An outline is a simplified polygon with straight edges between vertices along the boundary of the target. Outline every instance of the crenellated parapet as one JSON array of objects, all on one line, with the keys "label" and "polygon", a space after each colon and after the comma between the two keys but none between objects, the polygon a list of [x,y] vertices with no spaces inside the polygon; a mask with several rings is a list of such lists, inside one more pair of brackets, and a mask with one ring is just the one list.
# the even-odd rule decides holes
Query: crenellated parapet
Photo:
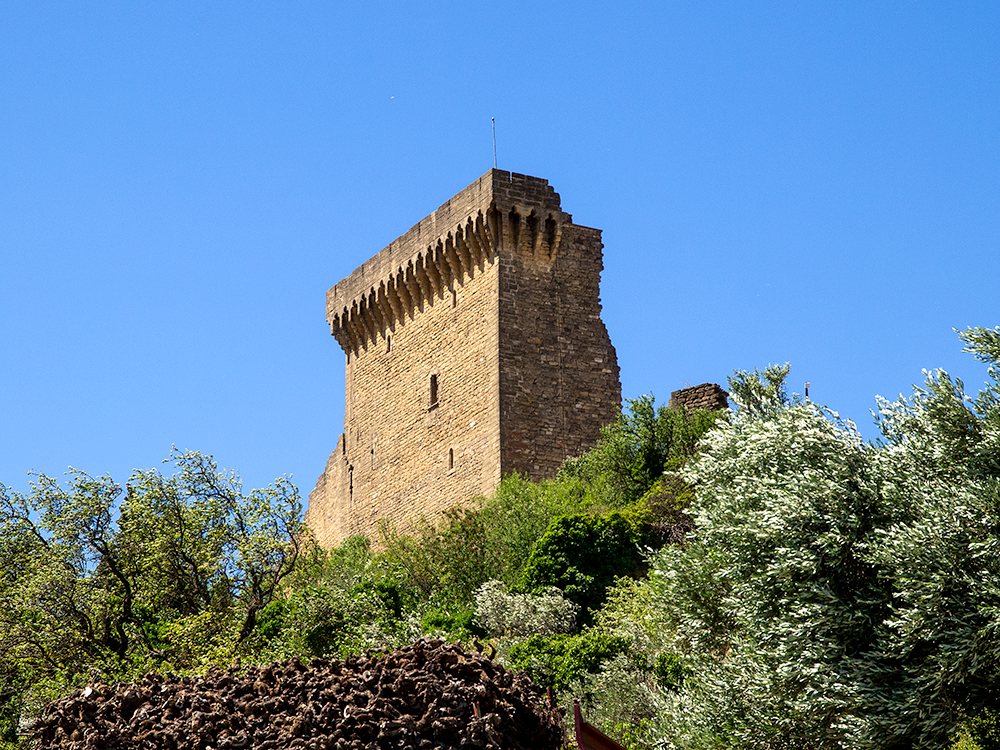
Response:
[{"label": "crenellated parapet", "polygon": [[332,333],[346,353],[358,352],[412,318],[426,306],[446,298],[460,285],[495,263],[500,254],[518,255],[549,266],[558,254],[564,226],[572,223],[572,216],[561,211],[559,197],[545,180],[493,169],[366,262],[327,292],[327,318]]}]

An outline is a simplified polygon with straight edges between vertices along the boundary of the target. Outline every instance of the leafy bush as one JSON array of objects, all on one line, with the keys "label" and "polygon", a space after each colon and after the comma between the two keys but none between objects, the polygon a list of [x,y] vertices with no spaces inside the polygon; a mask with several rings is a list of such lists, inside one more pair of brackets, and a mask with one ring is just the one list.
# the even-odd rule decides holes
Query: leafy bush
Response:
[{"label": "leafy bush", "polygon": [[564,703],[570,696],[579,697],[589,722],[603,728],[605,732],[628,747],[649,748],[658,746],[655,720],[662,708],[659,698],[661,691],[643,654],[626,649],[602,661],[598,670],[581,673],[570,685],[565,694]]},{"label": "leafy bush", "polygon": [[418,636],[421,631],[416,613],[420,597],[405,582],[405,573],[390,559],[372,552],[369,541],[363,537],[352,537],[336,548],[321,553],[312,565],[303,568],[293,577],[286,596],[263,610],[257,623],[258,651],[262,658],[271,659],[298,656],[320,657],[345,656],[372,648],[393,647]]},{"label": "leafy bush", "polygon": [[606,590],[618,576],[635,575],[643,571],[644,559],[641,545],[646,541],[645,515],[638,513],[624,513],[615,511],[604,515],[573,514],[554,518],[546,532],[536,544],[522,572],[519,584],[522,591],[534,592],[553,587],[561,589],[567,598],[581,607],[581,615],[586,618],[604,602]]},{"label": "leafy bush", "polygon": [[4,682],[0,682],[0,750],[16,750],[18,741],[18,731],[21,715],[23,686],[5,685]]},{"label": "leafy bush", "polygon": [[990,708],[984,708],[975,715],[962,723],[955,742],[949,746],[949,750],[1000,750],[1000,714]]},{"label": "leafy bush", "polygon": [[681,686],[686,670],[682,660],[675,652],[665,651],[657,654],[652,671],[661,690],[675,690]]},{"label": "leafy bush", "polygon": [[575,629],[578,606],[564,598],[560,590],[553,588],[534,594],[511,594],[501,581],[492,580],[480,587],[475,596],[477,618],[491,635],[510,636],[550,635],[571,632]]},{"label": "leafy bush", "polygon": [[529,673],[535,682],[561,692],[566,690],[572,682],[579,680],[587,673],[597,673],[604,662],[626,652],[629,645],[627,638],[610,635],[600,630],[590,629],[578,635],[532,636],[527,641],[511,646],[509,660],[512,667]]},{"label": "leafy bush", "polygon": [[645,395],[627,401],[627,407],[615,422],[602,428],[601,437],[595,449],[565,463],[560,472],[563,477],[575,476],[586,480],[610,506],[621,508],[643,496],[670,466],[677,466],[696,455],[698,441],[726,413],[704,410],[689,411],[682,407],[656,407],[652,395]]},{"label": "leafy bush", "polygon": [[483,637],[488,633],[477,621],[475,612],[470,609],[451,609],[444,607],[434,607],[427,611],[421,620],[421,624],[424,633],[444,636],[445,640],[467,640],[477,637]]},{"label": "leafy bush", "polygon": [[593,501],[584,482],[574,478],[536,483],[514,473],[503,479],[492,497],[475,499],[471,506],[454,508],[446,512],[436,526],[424,519],[413,536],[403,534],[387,523],[379,529],[386,557],[393,561],[425,599],[433,597],[453,605],[471,606],[475,591],[489,579],[496,578],[509,585],[515,583],[535,543],[543,534],[554,517],[586,508]]},{"label": "leafy bush", "polygon": [[386,555],[400,567],[425,598],[435,597],[451,604],[457,605],[471,602],[476,589],[488,579],[497,562],[497,552],[487,541],[483,517],[477,508],[455,507],[446,512],[441,523],[435,527],[424,518],[414,537],[401,534],[387,521],[379,528]]},{"label": "leafy bush", "polygon": [[553,519],[562,515],[587,511],[601,502],[589,484],[577,477],[560,477],[535,483],[517,473],[504,478],[493,495],[482,501],[480,512],[482,516],[486,543],[495,553],[494,577],[510,586],[515,584],[537,541],[545,533]]},{"label": "leafy bush", "polygon": [[653,549],[669,544],[685,545],[688,535],[695,529],[695,523],[686,510],[694,498],[694,490],[674,472],[669,472],[652,484],[650,488],[635,505],[647,513],[648,532],[646,536],[647,542]]},{"label": "leafy bush", "polygon": [[293,656],[341,658],[373,648],[394,647],[418,637],[421,631],[418,624],[395,606],[391,594],[387,599],[373,583],[362,583],[345,592],[316,580],[309,585],[296,588],[282,606],[273,608],[274,617],[265,620],[260,630],[266,638],[260,654],[268,659],[289,658]]},{"label": "leafy bush", "polygon": [[285,625],[288,607],[284,600],[279,600],[270,603],[263,608],[257,619],[256,628],[261,638],[266,641],[271,641],[280,635]]}]

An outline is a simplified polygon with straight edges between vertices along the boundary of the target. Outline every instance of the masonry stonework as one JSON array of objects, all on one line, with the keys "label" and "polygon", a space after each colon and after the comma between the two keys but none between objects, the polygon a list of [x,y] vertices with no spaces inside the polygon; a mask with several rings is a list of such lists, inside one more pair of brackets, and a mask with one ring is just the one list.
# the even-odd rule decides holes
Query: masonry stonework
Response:
[{"label": "masonry stonework", "polygon": [[552,476],[564,460],[594,446],[601,427],[617,416],[621,395],[616,354],[600,316],[599,281],[603,266],[600,230],[579,226],[561,208],[559,197],[545,180],[493,169],[327,291],[327,320],[346,357],[345,430],[309,498],[306,522],[326,547],[355,534],[374,535],[383,518],[405,531],[423,516],[428,517],[493,490],[503,476],[516,471],[535,479]]},{"label": "masonry stonework", "polygon": [[667,407],[686,407],[689,411],[694,409],[719,410],[724,410],[728,408],[728,393],[717,384],[713,383],[704,383],[699,385],[690,387],[672,392]]}]

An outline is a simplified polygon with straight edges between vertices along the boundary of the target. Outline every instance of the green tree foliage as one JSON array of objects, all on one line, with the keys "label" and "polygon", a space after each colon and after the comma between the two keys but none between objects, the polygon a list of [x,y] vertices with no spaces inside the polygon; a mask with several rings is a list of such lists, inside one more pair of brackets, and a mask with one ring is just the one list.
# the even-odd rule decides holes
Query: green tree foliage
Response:
[{"label": "green tree foliage", "polygon": [[911,399],[879,403],[880,444],[864,444],[852,425],[811,403],[788,399],[782,386],[788,367],[738,374],[729,385],[738,413],[705,437],[702,454],[683,473],[698,495],[689,510],[697,524],[697,538],[685,548],[667,547],[654,557],[648,587],[659,627],[686,662],[682,689],[660,694],[661,736],[677,747],[832,748],[943,747],[963,719],[997,704],[1000,608],[1000,407],[1000,329],[973,329],[961,334],[970,352],[989,364],[992,383],[973,400],[943,372],[930,373]]},{"label": "green tree foliage", "polygon": [[622,507],[642,497],[669,467],[678,465],[696,454],[698,441],[724,413],[698,409],[690,412],[683,408],[656,407],[653,395],[645,395],[627,401],[627,407],[612,424],[602,428],[600,441],[595,449],[578,458],[567,461],[561,471],[561,475],[582,477],[589,482],[611,507]]},{"label": "green tree foliage", "polygon": [[790,403],[785,382],[790,371],[790,363],[779,365],[770,365],[762,372],[755,368],[751,371],[735,370],[729,380],[730,398],[734,403],[742,419],[749,420],[772,416]]},{"label": "green tree foliage", "polygon": [[626,652],[629,644],[627,638],[611,635],[601,630],[589,629],[578,635],[555,635],[551,636],[533,635],[523,642],[512,646],[509,658],[511,666],[516,669],[527,671],[537,683],[562,692],[586,674],[598,672],[604,662]]},{"label": "green tree foliage", "polygon": [[225,660],[239,653],[254,632],[259,614],[281,595],[285,580],[310,555],[313,545],[302,521],[297,489],[284,478],[267,488],[244,493],[236,474],[220,471],[210,455],[176,452],[171,460],[178,471],[169,478],[154,470],[136,471],[123,489],[108,476],[95,478],[74,470],[66,486],[47,476],[36,476],[28,495],[0,488],[0,694],[24,700],[77,682],[95,672],[114,680],[155,664],[190,669],[203,660]]},{"label": "green tree foliage", "polygon": [[603,503],[590,485],[579,478],[563,476],[540,482],[533,482],[517,473],[504,478],[493,495],[482,504],[482,512],[487,545],[495,551],[498,565],[494,570],[494,577],[510,586],[516,583],[535,545],[546,531],[554,518],[564,515],[583,511]]},{"label": "green tree foliage", "polygon": [[354,535],[335,549],[319,551],[313,564],[302,566],[289,579],[285,596],[274,601],[258,620],[256,638],[261,659],[266,660],[300,657],[344,657],[374,648],[391,648],[414,639],[420,634],[417,611],[421,594],[406,583],[406,573],[384,555],[372,552],[369,539]]},{"label": "green tree foliage", "polygon": [[409,582],[427,598],[435,600],[447,608],[461,607],[471,608],[476,590],[488,580],[496,578],[511,586],[516,582],[536,542],[545,532],[553,518],[589,507],[593,502],[585,483],[575,477],[535,483],[515,473],[503,479],[493,496],[476,499],[470,506],[451,509],[436,526],[424,520],[413,535],[404,534],[387,524],[381,528],[380,535],[387,559],[405,573]]},{"label": "green tree foliage", "polygon": [[560,590],[552,588],[533,594],[510,593],[500,580],[492,580],[480,587],[476,594],[476,617],[489,634],[501,637],[525,637],[533,635],[551,635],[575,631],[578,606],[565,598]]},{"label": "green tree foliage", "polygon": [[949,746],[949,750],[1000,750],[1000,716],[994,708],[984,708],[975,715],[970,717],[964,722],[953,743]]},{"label": "green tree foliage", "polygon": [[648,540],[647,513],[624,513],[615,511],[604,515],[576,514],[560,516],[551,522],[548,529],[535,545],[521,574],[520,587],[524,592],[539,591],[552,587],[560,589],[569,600],[579,605],[584,619],[603,602],[607,588],[620,576],[633,575],[643,572],[645,544]]},{"label": "green tree foliage", "polygon": [[491,571],[497,563],[497,552],[487,542],[484,519],[478,509],[457,507],[446,512],[442,521],[437,527],[424,520],[413,536],[402,534],[388,523],[383,523],[380,530],[381,540],[388,554],[407,574],[410,580],[427,598],[435,597],[449,604],[470,602],[476,589],[490,577]]}]

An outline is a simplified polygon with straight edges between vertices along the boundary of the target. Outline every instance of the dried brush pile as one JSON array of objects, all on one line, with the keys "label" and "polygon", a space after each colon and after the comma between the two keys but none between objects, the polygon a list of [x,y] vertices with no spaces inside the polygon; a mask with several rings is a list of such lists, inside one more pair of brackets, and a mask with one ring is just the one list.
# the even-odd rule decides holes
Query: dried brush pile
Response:
[{"label": "dried brush pile", "polygon": [[150,748],[173,750],[257,750],[389,748],[416,750],[427,748],[479,748],[556,750],[565,744],[561,713],[547,705],[542,691],[523,674],[508,671],[483,656],[437,640],[423,640],[394,652],[369,654],[344,661],[313,660],[306,664],[296,660],[243,670],[213,671],[202,678],[148,675],[135,685],[90,685],[48,705],[33,731],[36,750],[135,750]]}]

